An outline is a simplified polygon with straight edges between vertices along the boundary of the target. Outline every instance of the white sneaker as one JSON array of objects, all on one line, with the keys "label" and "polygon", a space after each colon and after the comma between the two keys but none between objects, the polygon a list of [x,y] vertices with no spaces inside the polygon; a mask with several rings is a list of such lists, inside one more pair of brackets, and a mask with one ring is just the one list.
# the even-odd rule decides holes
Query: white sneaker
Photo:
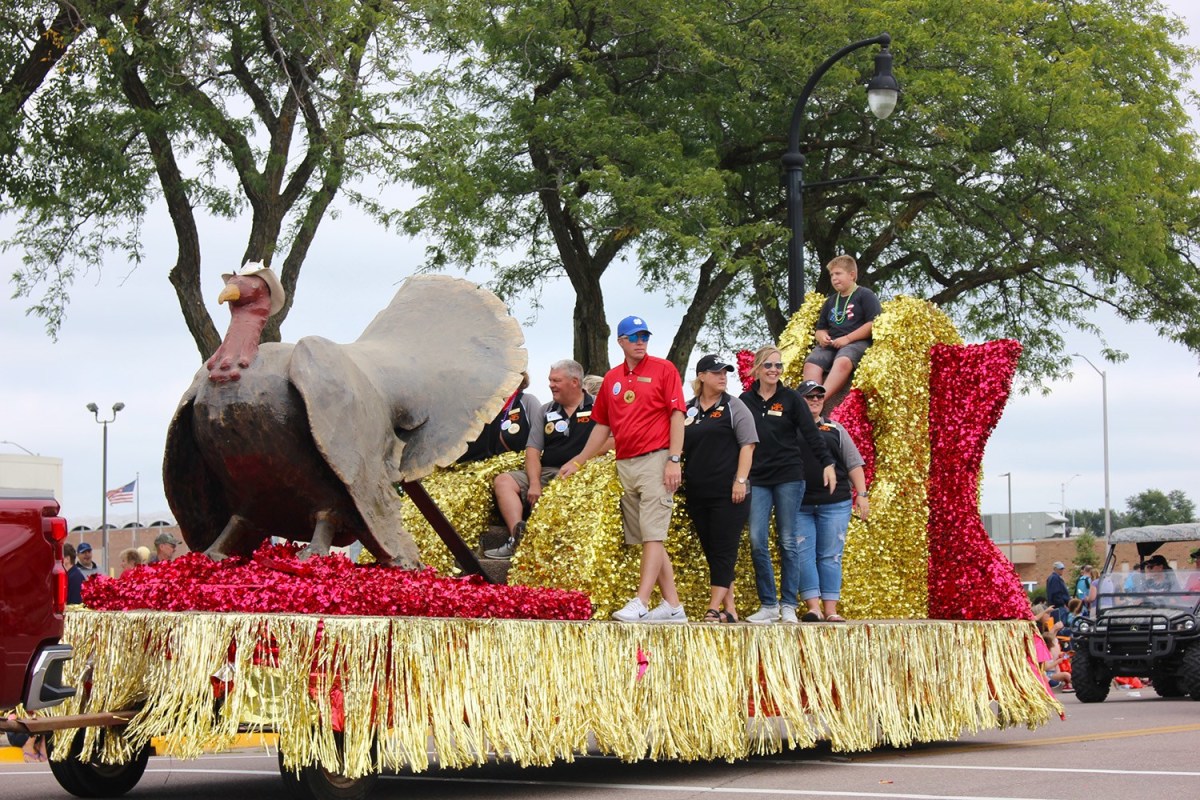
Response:
[{"label": "white sneaker", "polygon": [[675,607],[670,606],[665,600],[646,614],[642,621],[650,622],[669,623],[682,623],[687,622],[687,615],[682,605]]},{"label": "white sneaker", "polygon": [[772,606],[762,606],[756,613],[749,615],[746,619],[752,623],[771,623],[779,620],[781,616],[780,606],[776,605]]},{"label": "white sneaker", "polygon": [[625,622],[634,622],[643,621],[647,616],[649,611],[644,603],[638,597],[634,597],[623,607],[612,614],[612,618],[618,621]]},{"label": "white sneaker", "polygon": [[781,608],[781,621],[784,623],[799,623],[796,608],[788,605],[783,605]]}]

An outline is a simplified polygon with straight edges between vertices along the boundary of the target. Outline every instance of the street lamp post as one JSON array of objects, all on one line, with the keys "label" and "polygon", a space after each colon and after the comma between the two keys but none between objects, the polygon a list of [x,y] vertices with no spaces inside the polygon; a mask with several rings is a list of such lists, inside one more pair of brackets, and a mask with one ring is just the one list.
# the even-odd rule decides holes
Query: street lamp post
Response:
[{"label": "street lamp post", "polygon": [[31,451],[20,444],[16,442],[7,440],[0,440],[0,444],[6,444],[14,446],[18,448],[23,451],[30,456],[36,457],[37,454]]},{"label": "street lamp post", "polygon": [[[1075,478],[1080,477],[1078,473],[1072,476],[1066,481],[1061,484],[1060,505],[1061,511],[1064,517],[1066,517],[1065,494],[1065,490]],[[1070,521],[1072,531],[1074,528],[1074,512],[1073,509]],[[1068,536],[1071,534],[1068,531]]]},{"label": "street lamp post", "polygon": [[104,561],[104,568],[108,569],[111,563],[109,556],[109,532],[107,524],[107,425],[115,420],[116,414],[126,406],[123,402],[117,402],[112,407],[112,417],[102,421],[98,414],[98,406],[94,402],[87,405],[87,409],[93,413],[96,421],[103,426],[102,445],[102,483],[101,488],[102,510],[102,546]]},{"label": "street lamp post", "polygon": [[1000,477],[1007,477],[1008,519],[1008,554],[1010,561],[1014,563],[1013,552],[1013,528],[1012,505],[1011,478],[1011,472],[1000,474]]},{"label": "street lamp post", "polygon": [[[804,109],[811,93],[820,79],[831,66],[850,53],[873,44],[880,44],[881,50],[875,57],[875,72],[867,87],[868,104],[872,113],[879,119],[886,119],[895,108],[899,95],[898,83],[892,73],[892,55],[889,49],[891,38],[888,33],[860,41],[845,46],[823,62],[809,78],[794,108],[789,131],[789,146],[782,159],[786,174],[786,189],[788,224],[792,234],[788,254],[789,314],[794,314],[803,302],[804,288],[803,268],[804,264],[803,246],[804,240],[802,192],[804,188],[803,170],[806,160],[800,149],[801,129]],[[830,184],[848,183],[861,178],[847,178],[824,182]]]},{"label": "street lamp post", "polygon": [[1090,367],[1100,375],[1102,383],[1102,408],[1103,442],[1104,493],[1105,515],[1105,534],[1106,540],[1111,532],[1110,478],[1109,463],[1109,444],[1108,425],[1106,372],[1099,369],[1086,356],[1074,352],[1073,357],[1082,358]]}]

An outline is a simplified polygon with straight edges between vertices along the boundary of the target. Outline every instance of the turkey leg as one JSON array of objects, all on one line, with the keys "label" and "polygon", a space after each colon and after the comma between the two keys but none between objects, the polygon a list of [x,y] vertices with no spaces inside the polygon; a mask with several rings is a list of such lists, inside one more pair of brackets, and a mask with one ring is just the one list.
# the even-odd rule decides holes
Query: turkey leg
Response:
[{"label": "turkey leg", "polygon": [[249,554],[262,538],[257,535],[257,530],[243,517],[237,514],[233,514],[223,530],[216,539],[203,553],[213,561],[219,561],[235,554]]},{"label": "turkey leg", "polygon": [[310,543],[297,553],[297,558],[303,561],[315,555],[322,556],[328,556],[336,531],[335,526],[331,520],[332,512],[325,510],[316,512],[316,521]]}]

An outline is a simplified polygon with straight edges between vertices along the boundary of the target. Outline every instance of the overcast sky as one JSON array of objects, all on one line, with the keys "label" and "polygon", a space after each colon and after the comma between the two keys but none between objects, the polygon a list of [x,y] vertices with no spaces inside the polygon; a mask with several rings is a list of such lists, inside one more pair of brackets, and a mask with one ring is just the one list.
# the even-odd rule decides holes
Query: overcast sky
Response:
[{"label": "overcast sky", "polygon": [[[118,400],[126,405],[109,427],[107,488],[112,489],[139,477],[142,521],[167,508],[160,478],[166,429],[175,407],[201,362],[166,276],[176,253],[164,211],[145,227],[164,231],[163,238],[148,233],[148,259],[135,270],[116,259],[101,273],[94,273],[75,283],[67,318],[57,342],[50,341],[39,318],[24,315],[27,302],[10,299],[11,285],[0,302],[3,379],[0,383],[0,438],[20,445],[0,444],[0,453],[30,452],[64,459],[64,511],[70,522],[100,520],[102,430],[85,406],[94,401],[105,412]],[[1198,360],[1183,347],[1158,338],[1152,326],[1101,318],[1109,343],[1130,355],[1124,364],[1102,363],[1097,340],[1077,334],[1072,347],[1107,372],[1111,495],[1113,509],[1125,508],[1125,498],[1147,489],[1181,489],[1200,504],[1200,414],[1200,384]],[[1066,508],[1101,508],[1105,504],[1101,377],[1081,359],[1071,380],[1049,384],[1050,393],[1013,397],[985,452],[982,511],[994,514],[1008,509],[1008,480],[999,475],[1010,471],[1013,511],[1058,510],[1065,494]],[[353,341],[422,259],[422,246],[381,232],[348,211],[324,222],[302,272],[298,296],[282,331],[285,342],[316,334],[341,342]],[[547,401],[545,378],[550,362],[571,355],[571,293],[564,281],[546,288],[535,322],[528,304],[514,306],[513,313],[525,326],[533,393]],[[658,337],[651,340],[651,352],[662,356],[684,311],[632,286],[632,267],[612,268],[603,285],[610,324],[630,313],[643,314]],[[223,333],[229,312],[216,304],[221,272],[237,267],[246,231],[235,223],[209,223],[201,233],[209,311]],[[1175,0],[1168,4],[1189,22],[1191,44],[1200,46],[1200,11]],[[0,270],[7,277],[18,267],[19,253],[0,253]],[[110,506],[109,516],[131,515],[133,505]],[[614,342],[610,349],[613,363],[620,357]],[[483,283],[488,274],[467,275]]]}]

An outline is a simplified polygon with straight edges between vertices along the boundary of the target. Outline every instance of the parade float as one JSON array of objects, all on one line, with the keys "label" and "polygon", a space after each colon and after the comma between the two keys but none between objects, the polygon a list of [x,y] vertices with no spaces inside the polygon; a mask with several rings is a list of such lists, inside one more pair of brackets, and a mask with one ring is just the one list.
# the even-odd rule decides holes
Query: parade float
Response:
[{"label": "parade float", "polygon": [[[229,745],[241,730],[274,731],[284,780],[302,797],[357,797],[381,771],[464,767],[496,759],[537,766],[596,750],[623,759],[735,759],[826,742],[840,752],[945,740],[989,728],[1040,725],[1062,709],[1038,677],[1029,605],[1014,569],[990,541],[978,514],[978,480],[985,443],[1007,400],[1020,346],[1008,340],[965,346],[947,318],[928,303],[903,297],[888,302],[838,415],[866,458],[873,507],[870,522],[853,521],[845,551],[845,625],[623,625],[606,619],[635,586],[638,555],[621,543],[618,483],[611,459],[594,458],[578,475],[549,485],[530,519],[506,586],[482,578],[473,551],[492,512],[491,477],[518,464],[512,456],[447,468],[471,436],[496,413],[525,365],[520,331],[493,296],[462,281],[430,277],[410,279],[357,343],[342,346],[309,337],[293,345],[256,345],[276,286],[257,268],[232,277],[234,320],[224,343],[184,396],[168,437],[164,483],[192,555],[85,585],[86,606],[69,613],[64,638],[76,648],[69,676],[83,690],[42,725],[59,729],[52,766],[65,788],[84,797],[100,781],[109,797],[137,783],[153,738],[171,755],[186,758]],[[708,593],[707,568],[684,515],[677,512],[669,544],[680,591],[694,616]],[[781,345],[794,378],[808,346],[820,299],[813,295],[796,314]],[[361,540],[373,563],[355,565],[328,547]],[[748,557],[737,578],[744,598],[753,595]],[[309,542],[308,546],[269,544],[270,536]]]}]

